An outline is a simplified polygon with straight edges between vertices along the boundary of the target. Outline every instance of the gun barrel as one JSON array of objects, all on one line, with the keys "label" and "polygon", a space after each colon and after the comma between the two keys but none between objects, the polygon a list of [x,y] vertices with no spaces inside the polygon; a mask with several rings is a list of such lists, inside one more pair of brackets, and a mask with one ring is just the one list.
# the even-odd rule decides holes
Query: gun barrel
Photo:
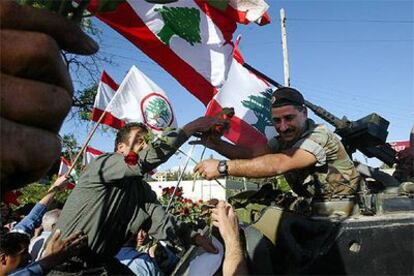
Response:
[{"label": "gun barrel", "polygon": [[310,102],[305,100],[305,105],[310,109],[319,117],[326,121],[332,125],[336,128],[339,129],[347,127],[349,124],[349,122],[341,119],[329,112],[325,109]]}]

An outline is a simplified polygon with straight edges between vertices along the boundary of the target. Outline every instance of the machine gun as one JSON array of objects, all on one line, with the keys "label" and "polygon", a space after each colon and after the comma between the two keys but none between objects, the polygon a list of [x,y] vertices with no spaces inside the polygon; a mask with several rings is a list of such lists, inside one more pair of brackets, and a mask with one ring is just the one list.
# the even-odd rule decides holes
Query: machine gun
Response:
[{"label": "machine gun", "polygon": [[330,124],[335,127],[335,133],[339,135],[342,139],[342,142],[350,156],[357,150],[358,150],[368,157],[375,157],[390,166],[392,166],[396,161],[396,152],[386,141],[388,133],[387,129],[390,123],[387,120],[375,113],[372,113],[356,121],[351,121],[344,117],[340,119],[320,106],[315,105],[308,101],[305,101],[305,105],[315,113],[319,117],[326,121]]},{"label": "machine gun", "polygon": [[[396,161],[396,152],[386,141],[388,133],[387,129],[390,123],[387,120],[375,113],[373,113],[356,121],[351,121],[344,117],[340,119],[320,106],[315,105],[309,101],[305,101],[305,105],[315,113],[319,117],[326,121],[330,124],[335,127],[335,132],[342,138],[342,142],[350,156],[357,150],[358,150],[368,157],[375,157],[391,167]],[[282,85],[264,74],[248,64],[244,62],[243,66],[254,73],[278,88],[284,87]]]}]

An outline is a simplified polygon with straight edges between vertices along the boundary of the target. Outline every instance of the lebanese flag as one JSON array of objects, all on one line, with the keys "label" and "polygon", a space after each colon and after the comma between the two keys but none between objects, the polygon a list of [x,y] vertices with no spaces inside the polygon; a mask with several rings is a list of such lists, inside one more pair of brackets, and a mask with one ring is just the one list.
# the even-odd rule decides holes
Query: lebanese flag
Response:
[{"label": "lebanese flag", "polygon": [[82,165],[85,166],[87,165],[99,156],[105,153],[101,151],[89,146],[87,146],[83,155]]},{"label": "lebanese flag", "polygon": [[207,105],[217,92],[217,88],[222,86],[226,78],[231,65],[233,48],[232,37],[236,27],[236,21],[218,9],[209,5],[208,1],[194,0],[179,1],[168,4],[152,4],[145,1],[128,0],[119,4],[114,12],[96,13],[98,0],[93,0],[88,8],[95,15],[129,40],[173,76],[181,84],[203,103]]},{"label": "lebanese flag", "polygon": [[227,16],[228,16],[237,22],[243,24],[248,24],[254,22],[261,26],[270,23],[271,21],[269,14],[267,12],[269,5],[263,0],[228,0],[226,1],[210,1],[209,4],[214,6],[219,9],[225,12]]},{"label": "lebanese flag", "polygon": [[[66,174],[69,170],[72,165],[71,162],[62,156],[61,159],[60,168],[59,166],[58,176],[61,176]],[[73,169],[70,174],[70,175],[74,181],[73,182],[69,182],[67,186],[68,189],[73,189],[76,183],[76,180],[79,178],[75,169]]]},{"label": "lebanese flag", "polygon": [[[101,116],[104,112],[108,104],[111,100],[119,86],[104,70],[103,72],[98,86],[97,93],[92,111],[91,119],[96,122],[98,121]],[[117,128],[120,128],[124,123],[116,118],[113,117],[110,113],[106,113],[100,123]]]},{"label": "lebanese flag", "polygon": [[257,145],[266,144],[268,140],[276,135],[275,127],[273,127],[271,115],[271,102],[272,88],[268,83],[251,72],[242,65],[244,61],[238,49],[236,48],[235,54],[226,83],[223,86],[208,105],[206,115],[213,116],[222,110],[223,107],[234,107],[235,114],[231,120],[231,128],[224,136],[234,143],[250,147]]},{"label": "lebanese flag", "polygon": [[172,106],[166,94],[163,90],[136,67],[132,66],[113,97],[112,104],[106,107],[106,111],[110,120],[114,124],[107,124],[115,128],[119,128],[130,122],[141,122],[145,123],[147,127],[156,132],[162,131],[167,127],[177,127],[176,119],[173,110]]}]

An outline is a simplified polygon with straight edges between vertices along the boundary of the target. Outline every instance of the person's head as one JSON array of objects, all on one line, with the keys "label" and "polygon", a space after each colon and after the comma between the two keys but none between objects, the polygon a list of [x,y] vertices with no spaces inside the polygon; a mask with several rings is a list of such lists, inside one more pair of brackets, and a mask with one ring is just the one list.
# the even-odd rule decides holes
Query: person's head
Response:
[{"label": "person's head", "polygon": [[28,235],[16,232],[10,232],[1,236],[0,249],[0,275],[5,275],[18,269],[18,268],[26,266],[29,262],[31,258],[28,250],[30,239]]},{"label": "person's head", "polygon": [[151,226],[151,220],[149,219],[147,219],[141,226],[139,230],[136,235],[136,246],[139,247],[144,245],[148,243],[150,239],[148,233]]},{"label": "person's head", "polygon": [[301,93],[295,89],[287,87],[277,89],[272,96],[272,117],[274,126],[276,130],[280,136],[281,140],[289,142],[295,140],[300,137],[306,126],[307,116],[307,110],[305,106],[305,101]]},{"label": "person's head", "polygon": [[42,226],[44,231],[48,231],[52,232],[53,231],[56,224],[60,215],[61,211],[60,209],[55,209],[45,213],[42,219]]},{"label": "person's head", "polygon": [[[122,154],[127,155],[130,149],[129,147],[134,141],[135,143],[134,147],[139,147],[144,141],[144,136],[148,133],[148,129],[144,124],[140,123],[128,123],[118,131],[115,142],[115,151]],[[134,140],[135,137],[135,142]]]}]

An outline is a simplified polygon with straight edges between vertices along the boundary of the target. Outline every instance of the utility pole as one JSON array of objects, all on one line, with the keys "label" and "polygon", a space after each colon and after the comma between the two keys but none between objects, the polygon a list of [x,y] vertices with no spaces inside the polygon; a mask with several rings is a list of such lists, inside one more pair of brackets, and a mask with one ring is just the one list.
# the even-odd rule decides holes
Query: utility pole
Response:
[{"label": "utility pole", "polygon": [[290,78],[289,69],[288,54],[287,41],[286,22],[286,18],[284,8],[280,9],[280,17],[281,29],[282,47],[283,51],[284,71],[284,85],[287,87],[291,86],[290,85]]}]

